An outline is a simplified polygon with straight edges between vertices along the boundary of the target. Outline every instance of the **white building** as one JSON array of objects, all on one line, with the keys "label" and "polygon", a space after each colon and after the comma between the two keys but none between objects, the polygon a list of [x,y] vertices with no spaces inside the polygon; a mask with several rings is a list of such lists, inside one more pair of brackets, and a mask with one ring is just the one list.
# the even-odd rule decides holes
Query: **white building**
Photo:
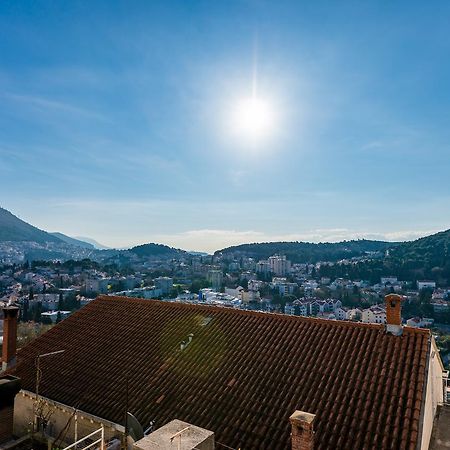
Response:
[{"label": "white building", "polygon": [[377,306],[373,306],[369,308],[362,311],[362,322],[367,323],[374,323],[385,324],[386,322],[386,312],[384,308]]},{"label": "white building", "polygon": [[387,276],[389,277],[381,277],[381,284],[385,285],[389,283],[390,284],[394,284],[398,282],[398,281],[397,277],[391,276]]},{"label": "white building", "polygon": [[173,287],[173,279],[169,277],[159,277],[155,279],[154,280],[154,281],[156,288],[161,290],[163,295],[168,294],[170,293]]},{"label": "white building", "polygon": [[411,318],[406,321],[406,325],[410,327],[421,328],[430,327],[434,324],[434,319],[426,318],[412,317],[414,318]]},{"label": "white building", "polygon": [[354,321],[358,321],[362,319],[362,310],[358,308],[354,308],[347,311],[347,320]]},{"label": "white building", "polygon": [[418,290],[427,289],[435,289],[436,285],[436,282],[434,281],[427,280],[423,280],[421,281],[417,281],[417,288]]},{"label": "white building", "polygon": [[287,261],[286,256],[284,256],[275,255],[270,257],[269,257],[268,261],[270,269],[271,270],[269,271],[278,276],[286,276],[289,272],[291,267],[291,263],[288,259]]},{"label": "white building", "polygon": [[53,311],[49,312],[45,312],[41,313],[42,318],[46,317],[51,320],[52,323],[56,323],[58,319],[58,314],[60,318],[60,320],[62,320],[68,317],[71,313],[71,311]]},{"label": "white building", "polygon": [[296,283],[293,283],[287,282],[286,278],[282,277],[274,277],[270,285],[273,289],[277,289],[282,296],[287,295],[292,295],[298,286]]},{"label": "white building", "polygon": [[339,307],[334,310],[334,312],[335,318],[338,320],[346,320],[347,318],[347,311]]}]

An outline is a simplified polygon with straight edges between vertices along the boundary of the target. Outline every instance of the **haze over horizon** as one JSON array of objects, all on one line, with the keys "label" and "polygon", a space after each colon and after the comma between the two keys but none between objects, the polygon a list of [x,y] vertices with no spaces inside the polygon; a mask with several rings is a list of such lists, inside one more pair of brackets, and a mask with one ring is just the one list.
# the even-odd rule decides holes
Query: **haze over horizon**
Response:
[{"label": "haze over horizon", "polygon": [[450,4],[442,1],[432,8],[420,2],[399,2],[395,4],[315,2],[309,5],[248,0],[224,2],[72,2],[68,3],[4,1],[0,5],[0,166],[0,204],[24,220],[47,231],[58,231],[71,236],[87,236],[111,247],[125,247],[152,241],[190,250],[210,251],[245,242],[285,240],[330,241],[359,238],[405,241],[450,228],[449,142],[450,66]]}]

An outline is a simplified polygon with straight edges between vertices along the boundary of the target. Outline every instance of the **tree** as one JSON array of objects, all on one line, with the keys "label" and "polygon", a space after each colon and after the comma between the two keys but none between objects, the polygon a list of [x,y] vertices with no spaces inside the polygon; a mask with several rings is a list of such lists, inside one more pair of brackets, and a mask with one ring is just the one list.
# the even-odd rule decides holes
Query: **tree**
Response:
[{"label": "tree", "polygon": [[29,300],[27,299],[25,299],[23,303],[22,320],[24,322],[28,321],[29,319]]},{"label": "tree", "polygon": [[58,311],[60,311],[64,309],[64,302],[63,295],[61,292],[59,295],[58,307]]}]

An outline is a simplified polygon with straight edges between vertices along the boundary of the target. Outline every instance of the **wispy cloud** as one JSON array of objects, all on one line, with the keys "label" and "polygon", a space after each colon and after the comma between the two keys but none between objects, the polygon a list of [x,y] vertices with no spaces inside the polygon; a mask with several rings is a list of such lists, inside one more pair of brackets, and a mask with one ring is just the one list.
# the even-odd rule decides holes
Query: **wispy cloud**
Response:
[{"label": "wispy cloud", "polygon": [[25,94],[17,94],[7,92],[3,94],[5,98],[15,102],[21,103],[42,110],[54,112],[56,113],[60,112],[86,117],[84,118],[95,119],[105,121],[109,120],[106,116],[96,111],[74,105],[70,103],[57,100],[49,99],[44,97]]}]

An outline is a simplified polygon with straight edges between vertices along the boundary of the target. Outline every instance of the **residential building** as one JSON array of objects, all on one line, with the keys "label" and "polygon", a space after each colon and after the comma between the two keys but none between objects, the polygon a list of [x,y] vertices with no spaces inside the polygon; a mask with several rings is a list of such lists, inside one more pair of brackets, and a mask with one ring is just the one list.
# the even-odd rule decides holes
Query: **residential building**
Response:
[{"label": "residential building", "polygon": [[393,276],[390,276],[386,277],[381,277],[381,284],[385,285],[389,283],[390,284],[396,284],[398,281],[397,277]]},{"label": "residential building", "polygon": [[271,271],[270,265],[268,261],[266,260],[260,260],[256,265],[256,272],[263,275],[268,275]]},{"label": "residential building", "polygon": [[173,287],[173,279],[169,277],[159,277],[154,279],[154,283],[156,287],[156,288],[161,290],[163,295],[169,294],[171,291]]},{"label": "residential building", "polygon": [[337,307],[334,311],[335,316],[337,320],[346,320],[347,318],[347,311],[341,308],[342,307]]},{"label": "residential building", "polygon": [[217,269],[210,269],[207,274],[207,280],[210,282],[213,289],[218,289],[222,286],[223,278],[223,273],[221,270]]},{"label": "residential building", "polygon": [[362,310],[358,308],[354,308],[347,311],[347,320],[354,321],[358,321],[362,320]]},{"label": "residential building", "polygon": [[270,272],[276,275],[281,277],[285,276],[289,273],[291,266],[291,265],[290,261],[286,259],[286,256],[283,256],[275,255],[268,258],[269,268],[270,266]]},{"label": "residential building", "polygon": [[423,280],[421,281],[417,281],[417,288],[418,290],[427,289],[435,289],[436,287],[436,282],[434,281],[427,280]]},{"label": "residential building", "polygon": [[364,323],[368,323],[385,324],[386,322],[386,310],[383,308],[379,306],[373,306],[371,307],[366,309],[362,311],[362,322]]},{"label": "residential building", "polygon": [[55,323],[59,320],[57,319],[62,320],[68,317],[71,313],[71,311],[52,311],[48,312],[45,312],[41,313],[42,318],[46,318],[50,320],[53,323]]}]

